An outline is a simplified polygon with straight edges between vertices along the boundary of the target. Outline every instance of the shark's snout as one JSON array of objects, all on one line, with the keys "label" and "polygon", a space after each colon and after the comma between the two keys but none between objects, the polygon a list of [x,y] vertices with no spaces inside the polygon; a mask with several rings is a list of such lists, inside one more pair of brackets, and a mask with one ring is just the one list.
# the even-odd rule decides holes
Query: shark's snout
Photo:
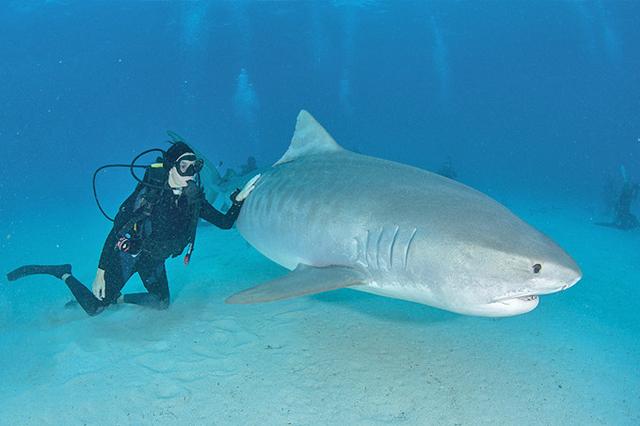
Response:
[{"label": "shark's snout", "polygon": [[559,263],[553,266],[558,271],[552,275],[557,281],[555,284],[560,288],[556,291],[566,290],[582,279],[582,270],[572,257],[565,253],[565,255]]},{"label": "shark's snout", "polygon": [[562,290],[564,290],[570,287],[571,287],[581,280],[583,276],[581,269],[576,265],[576,269],[571,269],[570,273],[567,275],[570,277],[567,282],[563,287]]},{"label": "shark's snout", "polygon": [[500,295],[494,299],[489,305],[489,309],[493,311],[499,311],[504,310],[503,315],[513,315],[528,312],[538,306],[540,296],[551,294],[566,290],[576,284],[582,277],[582,271],[575,261],[569,255],[562,259],[562,264],[556,263],[552,263],[544,265],[546,270],[544,276],[542,273],[542,267],[539,273],[541,275],[531,279],[526,287]]},{"label": "shark's snout", "polygon": [[582,277],[582,271],[578,264],[567,252],[554,242],[545,236],[541,245],[541,249],[535,253],[531,253],[529,259],[536,259],[538,268],[534,268],[533,273],[526,281],[525,287],[528,294],[539,296],[554,293],[565,290],[576,284]]}]

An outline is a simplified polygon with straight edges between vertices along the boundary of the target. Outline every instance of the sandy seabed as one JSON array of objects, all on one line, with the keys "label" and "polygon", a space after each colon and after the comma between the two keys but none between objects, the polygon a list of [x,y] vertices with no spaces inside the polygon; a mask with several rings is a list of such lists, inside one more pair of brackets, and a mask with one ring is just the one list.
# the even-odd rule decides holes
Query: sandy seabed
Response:
[{"label": "sandy seabed", "polygon": [[[225,296],[287,272],[253,250],[235,230],[225,231],[203,226],[199,231],[197,252],[188,268],[179,259],[168,263],[173,300],[170,310],[158,312],[134,306],[117,306],[92,319],[79,310],[62,308],[70,296],[64,284],[47,277],[33,277],[14,283],[0,282],[0,425],[152,424],[229,425],[364,425],[387,424],[428,425],[480,425],[485,424],[544,425],[640,425],[640,304],[638,300],[640,269],[640,232],[624,232],[593,226],[585,210],[555,207],[529,209],[525,207],[515,211],[564,246],[582,266],[585,279],[568,291],[543,297],[537,310],[519,317],[492,319],[459,316],[425,306],[348,290],[255,306],[224,305]],[[76,223],[75,241],[69,241],[66,227],[51,214],[35,228],[23,222],[2,225],[6,234],[0,264],[3,271],[29,262],[73,262],[75,274],[90,285],[106,225],[99,222]],[[142,288],[137,277],[124,290],[135,291]]]}]

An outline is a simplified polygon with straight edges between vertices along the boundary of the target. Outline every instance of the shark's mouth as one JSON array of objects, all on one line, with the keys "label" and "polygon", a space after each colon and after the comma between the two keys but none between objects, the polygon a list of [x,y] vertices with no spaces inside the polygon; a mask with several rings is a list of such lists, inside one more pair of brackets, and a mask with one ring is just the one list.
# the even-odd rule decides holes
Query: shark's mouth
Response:
[{"label": "shark's mouth", "polygon": [[476,315],[497,317],[504,316],[510,316],[517,315],[529,312],[536,308],[539,303],[539,296],[531,293],[526,295],[505,297],[488,304],[479,307],[475,313]]},{"label": "shark's mouth", "polygon": [[544,289],[517,291],[503,296],[494,300],[483,307],[484,314],[492,316],[507,316],[516,315],[529,312],[536,308],[540,301],[540,296],[556,293],[564,290],[576,283],[580,278],[578,277],[574,282],[557,287]]},{"label": "shark's mouth", "polygon": [[492,303],[503,303],[508,304],[511,302],[517,302],[519,301],[524,302],[531,302],[537,300],[540,294],[534,294],[530,293],[524,294],[519,294],[515,293],[517,294],[513,294],[494,299]]},{"label": "shark's mouth", "polygon": [[509,306],[522,305],[537,305],[539,302],[539,295],[533,294],[527,294],[529,295],[507,297],[496,300],[491,304],[501,304]]}]

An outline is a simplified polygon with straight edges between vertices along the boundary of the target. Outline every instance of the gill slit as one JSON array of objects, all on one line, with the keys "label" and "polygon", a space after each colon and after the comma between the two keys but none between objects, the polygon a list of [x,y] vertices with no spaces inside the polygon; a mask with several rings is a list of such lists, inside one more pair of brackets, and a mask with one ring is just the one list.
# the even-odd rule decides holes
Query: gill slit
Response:
[{"label": "gill slit", "polygon": [[407,243],[404,255],[404,268],[406,271],[407,266],[408,258],[411,246],[412,243],[417,232],[417,228],[414,228],[410,238],[409,239],[408,243]]},{"label": "gill slit", "polygon": [[365,261],[366,267],[369,267],[369,244],[370,232],[367,228],[367,232],[364,250]]},{"label": "gill slit", "polygon": [[393,267],[393,252],[395,244],[397,240],[397,238],[399,231],[399,226],[396,225],[394,233],[391,244],[390,243],[389,254],[389,268],[392,269]]},{"label": "gill slit", "polygon": [[376,243],[376,266],[379,271],[380,268],[380,245],[384,231],[384,227],[383,226],[380,230]]}]

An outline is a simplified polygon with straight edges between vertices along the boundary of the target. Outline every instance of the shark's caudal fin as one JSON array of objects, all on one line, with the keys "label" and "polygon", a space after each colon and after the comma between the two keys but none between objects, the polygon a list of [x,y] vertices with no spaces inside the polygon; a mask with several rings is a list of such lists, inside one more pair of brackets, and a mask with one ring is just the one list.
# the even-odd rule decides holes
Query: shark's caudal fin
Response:
[{"label": "shark's caudal fin", "polygon": [[283,277],[262,284],[235,294],[226,299],[226,303],[235,304],[247,304],[267,302],[314,294],[368,283],[366,277],[362,272],[352,268],[341,266],[315,267],[303,265],[299,265],[294,271]]},{"label": "shark's caudal fin", "polygon": [[344,150],[314,118],[312,115],[305,110],[301,110],[298,115],[294,134],[292,140],[288,149],[281,159],[276,162],[273,166],[295,160],[297,158],[307,155],[328,152],[336,152]]}]

